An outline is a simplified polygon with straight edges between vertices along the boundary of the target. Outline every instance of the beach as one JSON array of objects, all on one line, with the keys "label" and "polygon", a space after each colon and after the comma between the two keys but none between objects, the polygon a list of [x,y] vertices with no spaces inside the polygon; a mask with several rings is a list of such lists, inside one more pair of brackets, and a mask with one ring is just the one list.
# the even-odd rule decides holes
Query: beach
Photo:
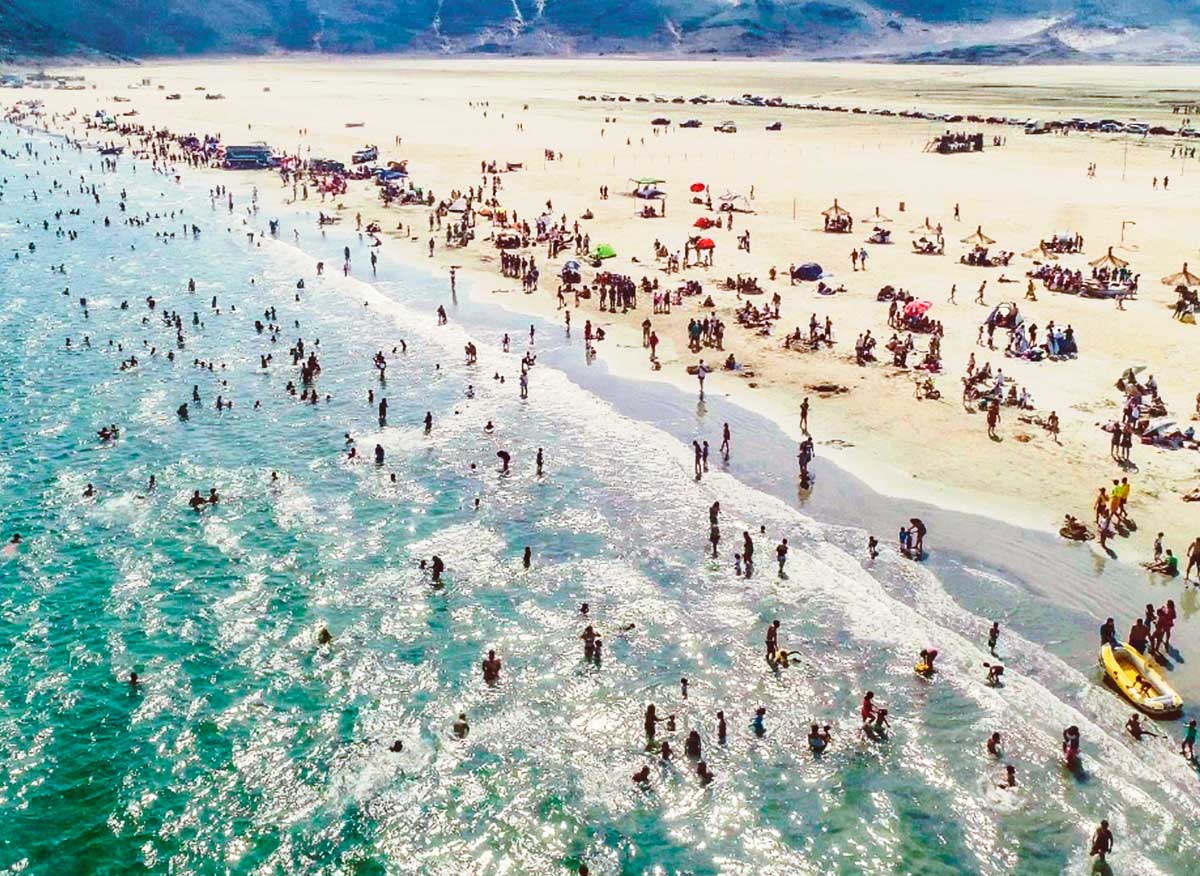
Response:
[{"label": "beach", "polygon": [[[137,123],[264,142],[295,154],[345,160],[368,142],[380,146],[381,161],[407,159],[413,180],[438,194],[478,181],[479,159],[519,162],[525,169],[504,176],[503,202],[524,218],[542,214],[547,199],[571,221],[590,207],[597,216],[585,224],[592,241],[610,243],[619,255],[604,267],[638,276],[659,274],[650,245],[657,238],[676,252],[704,210],[690,203],[689,184],[754,196],[751,214],[738,214],[737,232],[715,231],[715,266],[670,276],[702,281],[729,329],[726,346],[745,367],[738,375],[717,375],[710,386],[769,416],[798,438],[798,402],[810,394],[819,449],[883,490],[1055,532],[1067,512],[1087,520],[1096,490],[1124,473],[1109,460],[1108,437],[1096,425],[1119,415],[1121,397],[1113,385],[1127,367],[1144,366],[1155,377],[1174,419],[1185,425],[1195,415],[1195,387],[1185,351],[1193,328],[1170,320],[1173,291],[1158,281],[1197,256],[1179,234],[1197,215],[1190,193],[1196,161],[1170,158],[1175,139],[1101,135],[1029,137],[1015,127],[983,128],[1006,144],[971,155],[933,155],[921,151],[931,136],[965,125],[895,118],[709,105],[580,102],[578,94],[768,94],[864,107],[909,108],[1051,118],[1085,114],[1169,122],[1171,100],[1185,93],[1186,69],[934,69],[753,63],[728,65],[559,62],[281,61],[88,69],[92,93],[39,92],[51,110],[138,111]],[[979,227],[1006,250],[1021,252],[1062,231],[1083,235],[1087,261],[1111,247],[1142,276],[1137,300],[1118,313],[1112,303],[1042,292],[1037,302],[1023,302],[1029,260],[1018,256],[1007,270],[982,270],[958,264],[962,239]],[[932,316],[944,324],[942,400],[915,404],[912,374],[853,365],[853,337],[868,328],[886,340],[886,307],[874,295],[883,284],[897,286],[933,303]],[[1156,532],[1181,553],[1200,524],[1200,511],[1177,498],[1194,485],[1191,453],[1137,448],[1130,505],[1139,529],[1114,549],[1126,561],[1144,560]],[[1006,413],[1003,442],[988,441],[981,417],[963,413],[959,378],[971,352],[1028,389],[1040,416],[1054,409],[1061,422],[1061,447],[1040,428]],[[838,344],[834,350],[807,354],[780,349],[780,331],[765,340],[734,327],[735,294],[710,291],[714,281],[741,274],[757,277],[767,294],[783,296],[780,329],[806,328],[811,316],[832,318]],[[1074,361],[1027,363],[976,346],[976,331],[995,303],[1016,301],[1028,322],[1073,326],[1082,352]],[[641,309],[626,318],[590,313],[614,338],[600,349],[624,373],[688,384],[684,326],[703,309],[691,305],[654,319],[664,369],[651,373],[639,349]],[[520,296],[494,272],[495,249],[480,245],[435,253],[436,261],[486,273],[503,306],[540,315],[555,311],[553,293]],[[412,226],[411,255],[424,257],[425,215],[420,208],[381,209],[372,187],[359,185],[336,199],[342,216]],[[809,285],[767,281],[767,270],[810,261],[819,263],[848,294],[819,298]],[[665,178],[667,218],[636,219],[631,178]],[[927,221],[945,228],[946,257],[915,257],[908,243]],[[864,234],[821,235],[821,213],[836,200],[850,210]],[[893,245],[871,247],[868,271],[851,271],[849,255],[876,223],[892,232]],[[752,252],[737,251],[734,234],[751,230]],[[544,290],[562,260],[542,260]],[[649,121],[669,116],[676,125],[656,136]],[[740,125],[736,135],[711,130],[725,118]],[[824,384],[851,390],[831,396],[810,388]],[[704,122],[699,130],[677,129],[686,116]],[[986,307],[971,303],[984,279]],[[546,148],[563,153],[562,161],[543,161]],[[1166,176],[1170,190],[1152,188],[1151,179]],[[205,101],[197,85],[226,99]],[[785,123],[780,133],[763,130],[772,120]],[[130,90],[145,76],[154,85]],[[959,304],[946,304],[952,284]],[[602,184],[614,195],[599,201]]]},{"label": "beach", "polygon": [[[554,295],[562,261],[535,244],[539,289],[502,276],[486,219],[469,247],[448,247],[425,206],[381,207],[372,184],[351,181],[344,195],[295,199],[276,172],[202,170],[125,151],[105,170],[95,149],[6,125],[0,232],[13,257],[4,267],[7,394],[1,399],[3,531],[24,530],[26,544],[3,555],[14,585],[3,602],[13,650],[0,665],[12,774],[0,788],[14,825],[9,868],[38,868],[58,853],[113,873],[135,858],[148,868],[198,873],[220,857],[233,872],[520,872],[817,873],[1084,873],[1088,838],[1100,817],[1114,820],[1125,871],[1182,875],[1194,858],[1195,768],[1174,753],[1181,724],[1162,722],[1168,740],[1134,742],[1122,729],[1130,710],[1095,666],[1097,624],[1113,613],[1121,635],[1146,601],[1179,603],[1170,675],[1191,707],[1200,679],[1183,658],[1196,644],[1196,589],[1141,569],[1156,531],[1181,555],[1194,534],[1192,450],[1133,446],[1131,467],[1114,463],[1100,422],[1121,417],[1120,373],[1152,374],[1182,427],[1194,409],[1187,343],[1196,327],[1170,318],[1175,292],[1158,281],[1188,261],[1195,159],[1170,158],[1176,140],[1085,134],[1031,136],[1012,126],[985,126],[982,154],[936,155],[922,150],[939,132],[980,126],[864,114],[634,101],[633,95],[764,94],[845,105],[1049,117],[1102,114],[1165,123],[1188,93],[1186,69],[940,69],[760,63],[231,59],[85,70],[88,91],[11,91],[43,103],[45,128],[97,144],[120,139],[82,124],[101,107],[124,121],[341,161],[370,143],[439,199],[480,182],[480,160],[522,165],[501,175],[500,199],[523,218],[563,214],[617,253],[603,269],[704,288],[664,314],[643,293],[628,314]],[[958,263],[976,227],[1016,253],[1067,230],[1086,240],[1078,266],[1112,249],[1142,275],[1136,298],[1118,304],[1045,290],[1025,301],[1027,257],[995,269]],[[917,400],[914,369],[854,362],[854,335],[889,336],[884,284],[911,290],[945,326],[938,399]],[[1031,362],[976,343],[981,323],[1000,301],[1014,301],[1028,320],[1072,325],[1079,356]],[[666,274],[650,243],[677,252],[707,208],[691,203],[693,184],[746,196],[733,228],[711,229],[715,265]],[[1035,410],[1004,409],[996,441],[960,400],[962,367],[972,353],[1030,390]],[[1101,547],[1057,538],[1063,513],[1090,521],[1095,489],[1123,476],[1132,479],[1128,533]],[[912,563],[892,546],[912,514],[931,523],[928,562]],[[813,489],[797,488],[795,452],[804,397],[816,450]],[[779,293],[781,317],[766,336],[738,327],[735,310]],[[800,352],[781,340],[812,317],[833,320],[835,346]],[[867,688],[892,709],[890,738],[860,732],[856,711]],[[722,349],[687,350],[687,322],[715,312],[727,326]],[[631,179],[663,179],[668,216],[643,220]],[[909,245],[926,219],[945,228],[945,256],[916,256]],[[689,730],[701,732],[713,783],[697,783],[682,747]],[[778,617],[793,667],[762,661],[761,634]],[[834,296],[786,279],[789,264],[820,262]],[[1083,770],[1063,766],[1058,735],[1074,725],[1086,739]],[[835,200],[855,218],[852,234],[823,234],[821,215]],[[834,748],[815,758],[804,740],[811,721],[834,726]],[[734,575],[743,531],[759,550],[754,577]],[[646,740],[637,724],[648,701],[673,723]],[[757,277],[765,294],[743,296],[716,283],[740,275]],[[918,648],[941,650],[937,676],[913,674]],[[500,685],[479,681],[488,648],[505,660]],[[720,555],[707,560],[712,502],[721,503]],[[579,657],[586,623],[605,640],[605,656]],[[1059,414],[1059,442],[1019,414]],[[996,787],[1002,763],[1018,764],[1020,792]],[[661,339],[656,370],[641,337],[644,318]],[[989,686],[982,662],[1004,659],[1006,683]],[[712,363],[702,400],[687,365]],[[296,376],[308,352],[321,358],[315,382]],[[731,459],[718,452],[722,422],[734,427]],[[715,741],[716,710],[729,714],[729,743]],[[892,230],[892,245],[864,244],[873,226]],[[221,503],[189,507],[189,494],[212,489]],[[691,441],[711,443],[711,462],[694,464]],[[982,749],[989,732],[1006,738],[1000,759]],[[584,321],[607,333],[586,355]],[[446,582],[430,581],[429,557],[446,560]],[[999,650],[985,645],[991,621],[1003,622]],[[866,271],[851,267],[851,247],[870,252]],[[792,549],[776,575],[775,546],[786,537]],[[460,711],[472,724],[465,737],[448,730]],[[121,425],[120,439],[95,439],[109,421]],[[751,725],[752,705],[766,709],[767,730]],[[628,779],[643,764],[654,768],[646,786]],[[356,225],[380,223],[379,246]]]}]

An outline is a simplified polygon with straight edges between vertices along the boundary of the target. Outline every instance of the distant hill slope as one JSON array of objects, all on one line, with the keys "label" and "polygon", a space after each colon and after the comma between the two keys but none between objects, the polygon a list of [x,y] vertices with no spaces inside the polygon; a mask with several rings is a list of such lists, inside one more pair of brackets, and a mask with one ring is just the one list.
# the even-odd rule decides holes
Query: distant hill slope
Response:
[{"label": "distant hill slope", "polygon": [[1195,0],[929,0],[215,0],[0,0],[0,58],[92,53],[136,57],[316,50],[331,53],[411,52],[458,54],[552,55],[626,53],[690,56],[711,54],[821,58],[855,57],[940,62],[990,63],[1106,60],[1187,61],[1200,59],[1200,4]]}]

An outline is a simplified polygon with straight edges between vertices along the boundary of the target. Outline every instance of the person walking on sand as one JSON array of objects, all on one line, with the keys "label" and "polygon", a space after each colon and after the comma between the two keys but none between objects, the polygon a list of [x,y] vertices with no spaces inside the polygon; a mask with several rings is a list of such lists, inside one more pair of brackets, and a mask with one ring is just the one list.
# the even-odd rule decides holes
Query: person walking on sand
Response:
[{"label": "person walking on sand", "polygon": [[984,295],[987,283],[985,279],[981,283],[976,296],[975,303],[986,306]]},{"label": "person walking on sand", "polygon": [[805,435],[809,434],[808,425],[808,417],[810,405],[809,398],[805,396],[800,407],[800,427]]},{"label": "person walking on sand", "polygon": [[948,299],[948,303],[956,305],[956,284],[952,284]]},{"label": "person walking on sand", "polygon": [[858,270],[858,253],[857,249],[852,249],[851,254],[851,259],[854,272]]},{"label": "person walking on sand", "polygon": [[990,404],[987,413],[987,428],[988,436],[994,440],[998,440],[998,436],[996,432],[996,428],[1000,420],[1000,408],[999,401],[994,399]]},{"label": "person walking on sand", "polygon": [[701,359],[697,367],[697,376],[699,384],[699,399],[702,400],[705,398],[704,389],[704,384],[706,376],[709,370],[705,364],[703,359]]}]

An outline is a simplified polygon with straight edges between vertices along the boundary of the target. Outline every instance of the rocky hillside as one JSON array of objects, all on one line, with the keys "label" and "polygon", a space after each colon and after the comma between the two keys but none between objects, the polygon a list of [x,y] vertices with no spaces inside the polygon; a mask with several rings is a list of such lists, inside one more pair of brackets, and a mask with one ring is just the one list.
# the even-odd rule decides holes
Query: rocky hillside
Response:
[{"label": "rocky hillside", "polygon": [[712,54],[817,58],[859,57],[937,62],[995,63],[1106,60],[1187,61],[1199,59],[1200,5],[1194,0],[869,0],[456,0],[222,0],[210,4],[179,0],[0,0],[0,57],[87,54],[130,57],[292,51],[539,55],[634,53],[691,56]]}]

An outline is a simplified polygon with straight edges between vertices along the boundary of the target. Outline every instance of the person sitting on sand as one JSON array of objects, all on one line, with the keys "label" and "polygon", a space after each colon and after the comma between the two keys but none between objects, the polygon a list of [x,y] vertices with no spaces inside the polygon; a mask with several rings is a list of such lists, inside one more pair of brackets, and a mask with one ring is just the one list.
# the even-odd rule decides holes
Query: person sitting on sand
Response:
[{"label": "person sitting on sand", "polygon": [[1064,518],[1064,523],[1060,530],[1060,535],[1065,538],[1079,541],[1092,539],[1092,535],[1086,526],[1074,516],[1067,514]]},{"label": "person sitting on sand", "polygon": [[1178,576],[1178,567],[1179,563],[1178,558],[1174,556],[1172,550],[1167,548],[1162,559],[1161,559],[1145,565],[1148,570],[1172,577]]}]

